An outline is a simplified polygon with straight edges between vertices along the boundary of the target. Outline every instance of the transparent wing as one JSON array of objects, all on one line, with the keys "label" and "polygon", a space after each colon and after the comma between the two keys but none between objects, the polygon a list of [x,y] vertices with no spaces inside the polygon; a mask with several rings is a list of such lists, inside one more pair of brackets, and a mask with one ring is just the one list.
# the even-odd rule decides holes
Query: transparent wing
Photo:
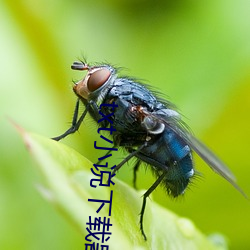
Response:
[{"label": "transparent wing", "polygon": [[191,134],[183,127],[175,123],[174,127],[170,123],[170,128],[175,132],[195,151],[214,171],[220,175],[235,187],[241,194],[247,198],[248,198],[241,188],[237,185],[235,176],[233,174],[227,166],[209,149],[201,142]]},{"label": "transparent wing", "polygon": [[164,109],[162,113],[162,111],[157,114],[155,113],[150,115],[152,116],[167,127],[168,127],[172,130],[183,140],[189,145],[191,149],[197,153],[211,168],[213,170],[220,175],[235,187],[241,194],[247,198],[248,198],[241,188],[237,185],[235,176],[233,174],[225,164],[209,149],[201,142],[191,134],[185,125],[180,119],[180,117],[173,115],[169,115],[169,111],[164,111]]}]

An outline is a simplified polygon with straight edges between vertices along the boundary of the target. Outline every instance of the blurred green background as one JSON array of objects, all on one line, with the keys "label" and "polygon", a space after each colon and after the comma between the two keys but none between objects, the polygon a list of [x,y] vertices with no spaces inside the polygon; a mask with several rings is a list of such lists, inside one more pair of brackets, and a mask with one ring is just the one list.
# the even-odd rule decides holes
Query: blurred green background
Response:
[{"label": "blurred green background", "polygon": [[[194,133],[228,164],[237,177],[239,185],[250,195],[249,177],[250,101],[250,1],[244,0],[177,1],[115,0],[99,1],[51,1],[45,0],[27,1],[0,1],[0,8],[0,137],[0,249],[83,249],[84,240],[80,234],[49,204],[36,191],[35,184],[39,182],[39,175],[18,134],[8,120],[8,116],[26,129],[50,137],[59,135],[69,127],[76,99],[72,91],[72,80],[80,79],[83,75],[70,69],[71,63],[82,55],[86,56],[89,62],[107,61],[118,66],[125,66],[124,74],[144,79],[167,96],[177,105]],[[250,249],[250,202],[245,199],[229,184],[209,169],[201,160],[196,157],[196,166],[203,176],[195,181],[184,197],[175,201],[166,196],[163,189],[159,188],[153,195],[153,199],[182,216],[190,218],[206,235],[217,231],[227,236],[230,243],[230,249]],[[97,159],[92,146],[93,138],[98,138],[93,120],[87,119],[78,133],[67,138],[62,142],[74,148],[93,161]],[[150,186],[154,179],[149,171],[142,168],[138,176],[138,186],[145,189]],[[119,170],[117,177],[132,185],[132,163]],[[124,155],[121,150],[113,159],[114,163],[118,163]]]}]

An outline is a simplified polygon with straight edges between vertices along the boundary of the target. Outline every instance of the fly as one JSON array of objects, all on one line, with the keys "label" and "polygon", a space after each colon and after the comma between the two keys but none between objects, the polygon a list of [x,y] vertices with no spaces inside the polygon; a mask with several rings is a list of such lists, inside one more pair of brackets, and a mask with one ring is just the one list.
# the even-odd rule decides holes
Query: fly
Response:
[{"label": "fly", "polygon": [[[107,64],[91,66],[84,62],[74,62],[71,67],[74,70],[80,70],[87,71],[86,76],[74,85],[73,90],[78,98],[76,104],[71,127],[63,134],[52,139],[58,141],[78,130],[87,113],[89,113],[96,122],[101,118],[98,107],[102,103],[115,103],[119,106],[113,111],[103,106],[102,112],[105,116],[109,116],[113,126],[117,130],[112,134],[115,148],[119,146],[125,148],[128,153],[124,160],[113,169],[112,175],[133,157],[137,158],[134,168],[134,187],[136,180],[136,172],[142,163],[148,164],[157,177],[156,181],[152,185],[144,194],[140,216],[140,229],[145,240],[146,236],[143,227],[143,218],[146,206],[147,197],[152,193],[159,184],[163,185],[170,196],[175,197],[183,194],[195,173],[194,164],[192,157],[192,151],[194,151],[216,172],[229,182],[240,192],[246,197],[244,193],[236,183],[236,179],[232,173],[222,161],[202,143],[198,140],[190,133],[181,119],[180,114],[175,110],[175,106],[168,101],[159,98],[145,85],[127,77],[118,77],[116,69],[110,65]],[[80,101],[85,105],[85,110],[78,118]],[[100,125],[103,127],[110,127],[110,123],[104,120]]]}]

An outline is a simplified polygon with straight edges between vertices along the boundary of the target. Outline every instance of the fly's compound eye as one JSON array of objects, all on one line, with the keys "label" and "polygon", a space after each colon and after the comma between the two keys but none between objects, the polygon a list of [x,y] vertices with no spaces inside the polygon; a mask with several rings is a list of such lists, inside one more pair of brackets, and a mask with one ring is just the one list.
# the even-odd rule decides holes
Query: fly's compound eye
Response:
[{"label": "fly's compound eye", "polygon": [[90,74],[89,77],[87,84],[88,89],[91,93],[92,92],[96,90],[102,86],[108,79],[109,78],[111,73],[110,70],[103,68],[104,69],[100,69]]}]

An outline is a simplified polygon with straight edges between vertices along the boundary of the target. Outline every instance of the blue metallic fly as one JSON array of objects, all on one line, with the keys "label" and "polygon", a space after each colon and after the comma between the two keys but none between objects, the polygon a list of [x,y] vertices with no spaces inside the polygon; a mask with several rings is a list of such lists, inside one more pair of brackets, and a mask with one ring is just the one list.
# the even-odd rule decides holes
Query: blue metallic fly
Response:
[{"label": "blue metallic fly", "polygon": [[[235,181],[235,177],[222,161],[215,156],[205,145],[198,140],[190,133],[181,119],[180,114],[175,110],[175,106],[169,102],[159,98],[143,84],[127,77],[118,77],[116,69],[108,64],[90,66],[84,62],[74,62],[71,68],[75,70],[82,70],[87,71],[86,76],[74,85],[73,89],[78,98],[75,109],[72,125],[67,131],[60,136],[52,138],[57,141],[78,130],[87,113],[89,113],[96,122],[101,118],[98,107],[102,103],[111,103],[115,102],[118,106],[114,112],[107,108],[103,107],[102,113],[108,116],[117,132],[112,134],[115,147],[123,147],[129,153],[120,164],[115,167],[112,175],[134,156],[137,160],[134,169],[134,186],[136,178],[136,172],[141,164],[145,163],[149,165],[157,178],[151,187],[144,193],[142,206],[140,216],[140,229],[145,240],[146,236],[143,227],[143,219],[147,198],[159,184],[163,184],[168,194],[173,197],[176,197],[183,194],[195,173],[194,164],[192,157],[192,151],[196,152],[213,170],[219,174],[234,186],[240,192],[245,195]],[[80,101],[86,108],[78,119]],[[104,120],[100,127],[109,127],[110,123]]]}]

